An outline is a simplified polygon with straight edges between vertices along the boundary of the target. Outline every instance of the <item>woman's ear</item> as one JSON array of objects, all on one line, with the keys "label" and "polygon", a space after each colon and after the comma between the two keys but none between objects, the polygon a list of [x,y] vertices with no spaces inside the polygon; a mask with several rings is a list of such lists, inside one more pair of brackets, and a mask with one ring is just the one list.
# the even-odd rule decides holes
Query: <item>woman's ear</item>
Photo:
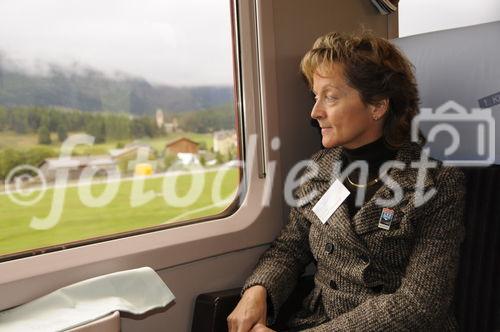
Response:
[{"label": "woman's ear", "polygon": [[371,113],[372,117],[374,120],[378,120],[382,118],[387,113],[389,106],[389,100],[388,98],[384,98],[371,105]]}]

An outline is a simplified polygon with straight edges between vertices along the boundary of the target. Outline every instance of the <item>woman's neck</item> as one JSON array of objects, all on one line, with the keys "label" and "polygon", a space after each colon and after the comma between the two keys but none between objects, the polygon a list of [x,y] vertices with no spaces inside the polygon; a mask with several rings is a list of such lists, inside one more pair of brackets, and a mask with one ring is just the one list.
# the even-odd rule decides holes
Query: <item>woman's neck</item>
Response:
[{"label": "woman's neck", "polygon": [[374,141],[354,149],[343,148],[343,153],[344,161],[348,164],[360,160],[364,160],[368,163],[370,171],[377,169],[387,160],[392,160],[395,156],[397,151],[389,147],[385,141],[383,136],[378,139]]}]

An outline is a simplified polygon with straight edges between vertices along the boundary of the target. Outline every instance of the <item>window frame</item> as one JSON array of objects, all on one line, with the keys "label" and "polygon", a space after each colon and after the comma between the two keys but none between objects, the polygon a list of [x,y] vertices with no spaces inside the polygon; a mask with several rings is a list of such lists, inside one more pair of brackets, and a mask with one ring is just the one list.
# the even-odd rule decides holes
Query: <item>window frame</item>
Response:
[{"label": "window frame", "polygon": [[[0,263],[0,291],[3,295],[0,304],[0,310],[18,305],[70,283],[102,274],[144,266],[160,270],[216,256],[233,251],[256,247],[271,242],[281,230],[283,217],[282,181],[279,167],[273,176],[265,171],[271,160],[279,164],[279,153],[267,147],[269,143],[268,137],[278,136],[279,129],[277,112],[266,112],[266,109],[276,109],[276,81],[274,63],[274,38],[272,10],[272,2],[264,0],[230,0],[237,28],[233,36],[238,65],[236,72],[241,134],[244,139],[240,148],[246,149],[252,135],[257,135],[256,156],[244,168],[246,183],[244,198],[241,205],[233,214],[220,218],[182,225],[166,229],[57,251]],[[261,200],[272,187],[269,205],[264,207]]]}]

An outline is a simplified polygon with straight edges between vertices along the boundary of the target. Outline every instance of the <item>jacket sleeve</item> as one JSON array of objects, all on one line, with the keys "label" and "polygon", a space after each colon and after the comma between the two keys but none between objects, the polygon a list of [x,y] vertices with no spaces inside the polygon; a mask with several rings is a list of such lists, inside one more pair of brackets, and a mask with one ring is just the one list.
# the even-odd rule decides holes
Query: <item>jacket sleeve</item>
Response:
[{"label": "jacket sleeve", "polygon": [[415,242],[413,251],[399,289],[391,294],[385,294],[369,299],[352,310],[318,326],[305,330],[309,332],[356,331],[435,330],[437,322],[443,322],[449,309],[454,293],[454,286],[458,265],[460,246],[465,234],[463,222],[464,194],[464,177],[462,172],[455,168],[445,167],[438,181],[438,191],[431,200],[422,206],[424,211],[422,219],[418,221],[418,235]]},{"label": "jacket sleeve", "polygon": [[288,297],[295,287],[300,276],[304,272],[305,268],[313,259],[308,242],[310,224],[308,220],[301,215],[298,210],[292,207],[289,220],[286,226],[282,229],[281,233],[272,243],[269,248],[260,258],[255,269],[251,275],[246,281],[241,292],[242,295],[249,287],[256,285],[261,285],[266,288],[268,295],[268,325],[274,324],[280,307]]}]

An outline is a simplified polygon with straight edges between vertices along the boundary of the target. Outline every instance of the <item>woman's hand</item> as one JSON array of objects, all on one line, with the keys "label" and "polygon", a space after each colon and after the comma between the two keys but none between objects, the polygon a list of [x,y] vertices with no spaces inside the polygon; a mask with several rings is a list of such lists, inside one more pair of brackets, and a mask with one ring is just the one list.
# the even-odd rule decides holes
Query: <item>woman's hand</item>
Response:
[{"label": "woman's hand", "polygon": [[269,328],[262,324],[258,323],[252,328],[253,329],[249,332],[275,332],[275,331]]},{"label": "woman's hand", "polygon": [[[245,332],[268,331],[266,330],[262,330],[262,327],[266,328],[267,310],[267,291],[263,286],[257,285],[249,288],[245,291],[242,297],[233,311],[227,318],[229,332]],[[254,331],[253,328],[257,328],[259,329]]]}]

